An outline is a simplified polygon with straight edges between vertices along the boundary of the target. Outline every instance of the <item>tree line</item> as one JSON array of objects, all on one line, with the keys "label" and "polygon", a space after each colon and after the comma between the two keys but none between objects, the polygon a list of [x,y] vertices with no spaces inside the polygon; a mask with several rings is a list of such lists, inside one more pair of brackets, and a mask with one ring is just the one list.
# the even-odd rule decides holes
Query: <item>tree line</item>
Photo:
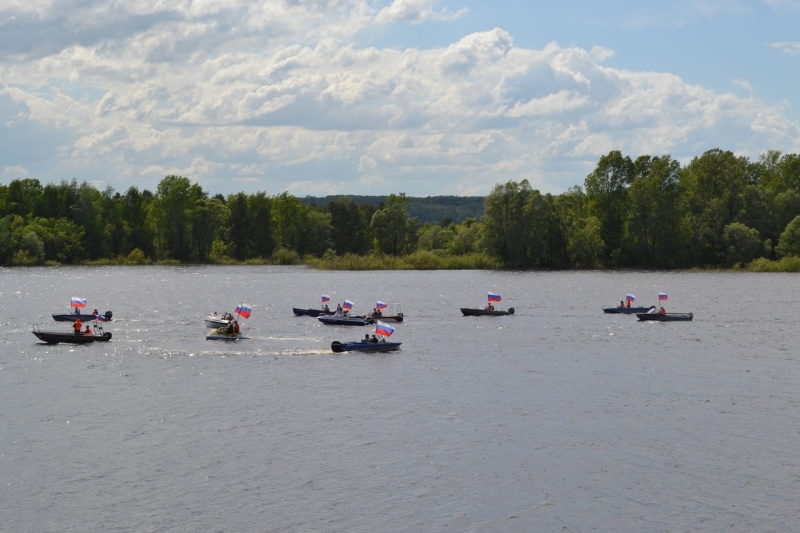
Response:
[{"label": "tree line", "polygon": [[640,156],[634,160],[615,150],[601,157],[594,171],[586,177],[583,190],[576,186],[560,196],[544,195],[532,189],[526,181],[496,186],[487,199],[483,218],[485,242],[490,252],[511,268],[727,268],[744,266],[759,260],[767,261],[800,256],[800,156],[772,151],[762,155],[756,163],[727,151],[714,149],[692,159],[684,168],[670,156]]},{"label": "tree line", "polygon": [[[410,216],[418,218],[420,223],[449,221],[460,223],[469,218],[481,219],[484,211],[485,197],[481,196],[454,196],[413,197],[408,197],[408,211]],[[389,196],[341,195],[331,195],[323,197],[308,196],[299,198],[302,203],[318,206],[325,206],[331,202],[346,197],[358,205],[367,204],[378,205],[386,202]]]},{"label": "tree line", "polygon": [[[483,214],[455,222],[445,209],[440,220],[422,222],[408,210],[413,199],[393,193],[375,204],[340,196],[323,201],[303,201],[285,192],[271,197],[265,192],[212,195],[186,177],[166,176],[153,192],[132,187],[123,193],[72,181],[42,185],[36,178],[18,179],[0,187],[0,264],[9,265],[101,263],[210,262],[310,263],[319,266],[338,264],[357,265],[353,258],[369,258],[372,269],[376,258],[414,257],[413,265],[495,266],[520,269],[733,267],[800,256],[800,155],[770,151],[755,161],[714,148],[695,158],[684,167],[670,156],[640,156],[634,160],[616,150],[602,156],[582,187],[576,185],[561,195],[544,194],[532,188],[527,180],[498,184],[483,201]],[[441,263],[442,258],[478,258],[472,262]],[[454,214],[463,213],[464,205],[453,200]]]}]

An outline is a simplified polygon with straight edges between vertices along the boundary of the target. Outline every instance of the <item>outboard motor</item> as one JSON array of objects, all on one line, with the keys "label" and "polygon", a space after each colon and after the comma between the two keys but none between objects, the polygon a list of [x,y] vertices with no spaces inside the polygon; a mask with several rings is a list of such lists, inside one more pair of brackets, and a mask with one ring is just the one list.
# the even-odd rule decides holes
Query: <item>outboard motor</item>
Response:
[{"label": "outboard motor", "polygon": [[111,321],[112,319],[113,314],[112,311],[106,311],[104,314],[105,317],[107,321]]}]

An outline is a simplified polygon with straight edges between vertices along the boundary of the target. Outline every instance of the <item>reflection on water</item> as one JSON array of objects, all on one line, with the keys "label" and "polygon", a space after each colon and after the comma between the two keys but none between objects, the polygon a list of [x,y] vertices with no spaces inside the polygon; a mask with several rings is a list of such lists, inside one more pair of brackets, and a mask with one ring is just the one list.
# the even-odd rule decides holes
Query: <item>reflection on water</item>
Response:
[{"label": "reflection on water", "polygon": [[[781,274],[712,273],[324,272],[295,267],[113,267],[5,269],[0,274],[0,293],[5,301],[0,356],[4,529],[16,531],[166,530],[617,531],[664,530],[794,530],[800,526],[796,517],[798,384],[796,276]],[[327,326],[310,317],[294,317],[290,308],[317,306],[321,293],[356,302],[355,312],[368,312],[378,299],[400,308],[407,317],[391,337],[403,343],[401,351],[387,354],[332,354],[330,342],[360,338],[367,329]],[[87,346],[41,345],[29,331],[32,323],[54,328],[49,314],[65,310],[72,295],[87,298],[89,306],[113,310],[112,342]],[[669,292],[667,311],[692,311],[696,320],[688,323],[639,323],[634,317],[602,314],[601,309],[634,292],[642,306],[657,302],[658,292]],[[204,315],[233,309],[240,302],[252,304],[253,316],[241,323],[250,340],[233,343],[205,340]],[[458,308],[484,304],[487,291],[499,292],[516,313],[508,317],[461,317]]]}]

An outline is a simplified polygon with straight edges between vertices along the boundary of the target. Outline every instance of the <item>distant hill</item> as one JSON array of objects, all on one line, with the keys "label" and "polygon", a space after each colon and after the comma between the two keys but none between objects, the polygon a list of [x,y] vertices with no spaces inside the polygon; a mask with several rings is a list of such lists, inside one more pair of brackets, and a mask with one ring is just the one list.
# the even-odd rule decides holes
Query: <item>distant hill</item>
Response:
[{"label": "distant hill", "polygon": [[[458,224],[471,217],[479,220],[483,216],[485,197],[439,196],[431,196],[429,197],[407,197],[409,201],[409,215],[418,218],[420,223],[431,222],[440,222],[447,218]],[[358,205],[364,204],[379,205],[386,201],[387,196],[337,195],[331,195],[323,197],[316,197],[308,196],[297,199],[302,203],[310,205],[316,205],[322,208],[326,207],[328,203],[344,197],[348,198]]]}]

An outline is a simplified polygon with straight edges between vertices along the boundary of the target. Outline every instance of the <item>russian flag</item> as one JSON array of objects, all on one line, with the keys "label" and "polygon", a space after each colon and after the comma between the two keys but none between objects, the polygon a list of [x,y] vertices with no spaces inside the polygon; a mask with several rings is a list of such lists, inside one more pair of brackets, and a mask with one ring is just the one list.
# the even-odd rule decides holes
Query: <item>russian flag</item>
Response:
[{"label": "russian flag", "polygon": [[501,301],[501,296],[498,294],[492,292],[488,292],[488,301],[493,302],[497,302]]},{"label": "russian flag", "polygon": [[663,301],[668,300],[668,295],[665,293],[659,293],[659,301]]},{"label": "russian flag", "polygon": [[349,310],[353,308],[354,304],[354,303],[348,300],[344,300],[342,307],[345,309]]},{"label": "russian flag", "polygon": [[330,296],[322,293],[321,298],[322,303],[325,303],[330,302]]},{"label": "russian flag", "polygon": [[626,297],[627,300],[632,302],[636,300],[635,296],[631,294],[627,294]]},{"label": "russian flag", "polygon": [[106,316],[105,315],[101,315],[97,314],[99,315],[95,315],[95,319],[101,322],[106,322],[107,320]]},{"label": "russian flag", "polygon": [[86,299],[77,297],[72,297],[71,300],[71,306],[74,307],[79,307],[81,308],[86,307],[87,301],[86,303]]},{"label": "russian flag", "polygon": [[235,313],[239,314],[242,318],[249,319],[249,318],[251,314],[251,307],[248,305],[244,304],[240,304],[235,308]]},{"label": "russian flag", "polygon": [[379,309],[383,309],[387,308],[387,304],[386,303],[381,301],[377,301],[376,304],[376,308]]},{"label": "russian flag", "polygon": [[387,337],[391,336],[394,331],[394,328],[382,322],[378,321],[376,324],[376,328],[375,330],[376,334],[383,335],[381,336]]}]

